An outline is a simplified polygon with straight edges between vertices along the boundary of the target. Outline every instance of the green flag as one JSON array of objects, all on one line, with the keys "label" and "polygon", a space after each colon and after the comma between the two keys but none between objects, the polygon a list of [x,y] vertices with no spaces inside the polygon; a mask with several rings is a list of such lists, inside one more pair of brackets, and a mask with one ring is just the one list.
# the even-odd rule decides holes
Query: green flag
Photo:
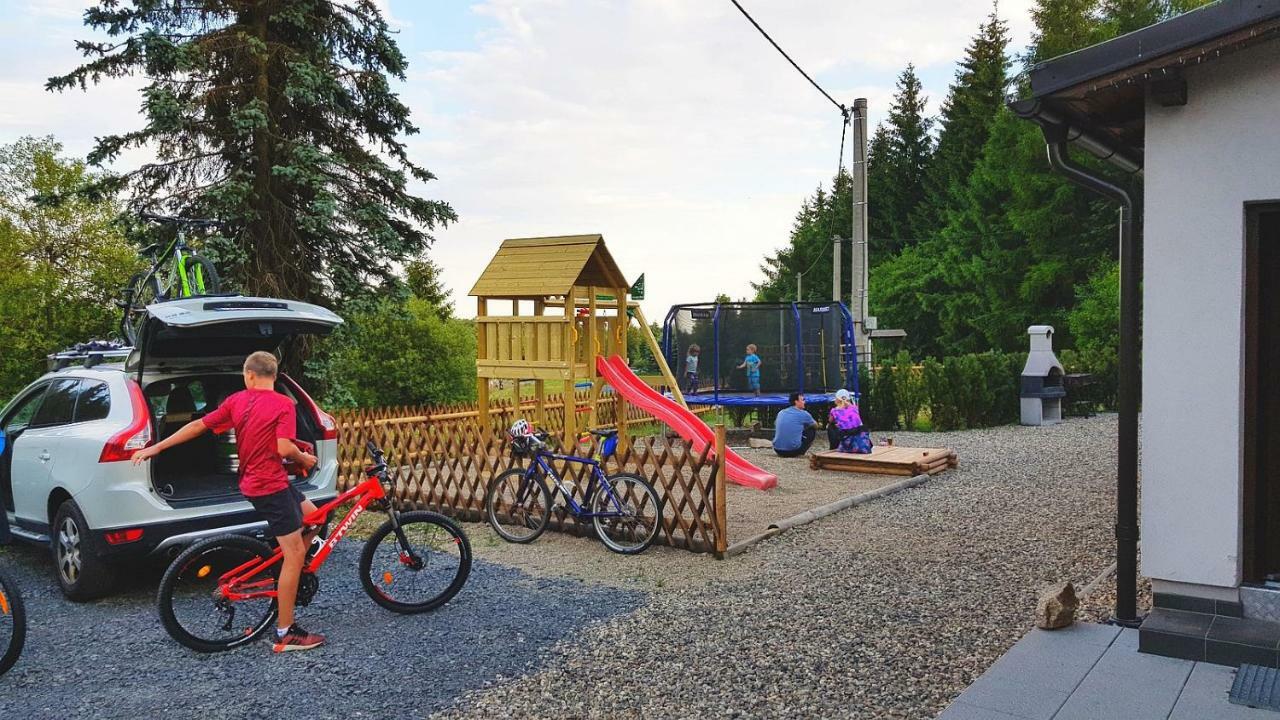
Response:
[{"label": "green flag", "polygon": [[645,291],[645,275],[642,273],[632,286],[629,291],[631,298],[635,300],[643,300]]}]

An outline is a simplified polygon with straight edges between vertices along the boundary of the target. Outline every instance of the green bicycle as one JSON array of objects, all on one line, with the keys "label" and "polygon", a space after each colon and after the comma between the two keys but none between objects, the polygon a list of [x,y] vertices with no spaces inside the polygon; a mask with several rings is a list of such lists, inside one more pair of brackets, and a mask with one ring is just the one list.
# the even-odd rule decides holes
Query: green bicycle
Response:
[{"label": "green bicycle", "polygon": [[141,253],[152,261],[151,269],[132,275],[120,304],[124,311],[121,323],[122,333],[131,345],[137,342],[137,334],[148,305],[174,299],[217,294],[219,290],[219,278],[212,262],[191,250],[186,241],[186,228],[211,228],[219,225],[217,220],[171,217],[142,213],[138,216],[145,221],[174,226],[176,230],[174,239],[167,244],[155,243],[142,249]]}]

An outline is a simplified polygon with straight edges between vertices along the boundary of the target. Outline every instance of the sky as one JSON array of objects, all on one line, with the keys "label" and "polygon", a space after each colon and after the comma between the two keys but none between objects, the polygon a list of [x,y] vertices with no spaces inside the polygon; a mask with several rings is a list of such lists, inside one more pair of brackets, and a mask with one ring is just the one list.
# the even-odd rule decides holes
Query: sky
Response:
[{"label": "sky", "polygon": [[[407,80],[396,87],[422,133],[406,138],[411,158],[438,178],[415,189],[420,195],[452,204],[459,222],[437,230],[432,251],[461,316],[474,316],[475,302],[466,295],[503,238],[600,233],[628,279],[646,274],[645,315],[660,319],[674,303],[709,301],[722,292],[736,299],[750,297],[764,257],[785,246],[801,202],[834,175],[840,140],[840,114],[775,51],[727,0],[379,0],[410,63]],[[870,129],[885,116],[901,69],[914,62],[935,115],[966,46],[992,7],[990,0],[739,0],[776,41],[839,102],[868,98]],[[55,135],[69,155],[86,155],[97,136],[139,128],[140,78],[123,78],[81,91],[52,94],[42,89],[47,79],[79,64],[75,40],[95,37],[80,22],[88,0],[0,0],[0,144],[28,135]],[[998,12],[1010,25],[1014,52],[1030,43],[1032,0],[1003,0]],[[124,169],[148,159],[144,150],[120,157],[115,168]]]}]

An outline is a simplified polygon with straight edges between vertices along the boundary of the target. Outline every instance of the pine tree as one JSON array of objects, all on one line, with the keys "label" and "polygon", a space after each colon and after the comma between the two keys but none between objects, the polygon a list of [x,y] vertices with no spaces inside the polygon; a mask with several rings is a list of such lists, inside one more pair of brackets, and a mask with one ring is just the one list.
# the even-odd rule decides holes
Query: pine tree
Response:
[{"label": "pine tree", "polygon": [[1164,13],[1165,17],[1173,17],[1192,10],[1197,9],[1215,1],[1213,0],[1167,0],[1164,4]]},{"label": "pine tree", "polygon": [[[797,299],[796,275],[803,272],[803,301],[821,301],[830,300],[832,287],[832,242],[839,238],[844,240],[843,263],[848,263],[848,240],[851,218],[851,179],[848,173],[842,172],[833,180],[834,193],[819,187],[811,198],[806,199],[794,222],[787,247],[766,258],[762,264],[763,282],[752,284],[757,301],[791,301]],[[842,298],[851,291],[848,271],[842,273]]]},{"label": "pine tree", "polygon": [[324,302],[342,301],[390,279],[396,263],[421,254],[432,242],[431,230],[456,218],[448,204],[413,196],[407,184],[434,178],[410,159],[400,137],[418,132],[388,79],[405,79],[406,63],[373,0],[208,0],[198,3],[103,0],[85,12],[85,24],[114,38],[112,42],[79,42],[78,47],[90,60],[68,74],[48,80],[49,90],[83,89],[104,79],[141,74],[150,81],[142,90],[146,125],[136,131],[100,138],[88,159],[95,165],[107,164],[129,149],[153,148],[157,160],[97,184],[99,192],[129,191],[132,207],[223,220],[226,242],[210,248],[238,284],[251,293]]},{"label": "pine tree", "polygon": [[1032,12],[1032,17],[1036,27],[1029,59],[1032,63],[1044,61],[1087,46],[1101,39],[1097,14],[1100,0],[1038,0]]},{"label": "pine tree", "polygon": [[1141,29],[1160,21],[1167,12],[1167,3],[1163,0],[1102,0],[1100,9],[1102,16],[1106,18],[1103,31],[1108,37],[1118,36]]},{"label": "pine tree", "polygon": [[437,314],[444,320],[453,316],[454,308],[449,298],[449,292],[443,281],[441,267],[429,258],[423,258],[409,262],[405,267],[406,285],[412,295],[426,302],[437,310]]},{"label": "pine tree", "polygon": [[917,237],[932,237],[946,224],[948,210],[954,209],[953,199],[963,194],[963,186],[979,157],[988,137],[990,125],[1004,104],[1009,60],[1006,53],[1009,40],[1007,24],[1001,20],[994,9],[985,22],[980,26],[956,72],[956,77],[942,106],[938,141],[925,178],[926,201],[918,207],[912,222],[912,234]]},{"label": "pine tree", "polygon": [[[890,166],[893,159],[891,131],[881,122],[876,128],[868,142],[867,159],[868,232],[871,238],[881,239],[893,237],[893,228],[889,220],[891,212],[890,185],[894,178],[894,174]],[[871,260],[878,263],[881,254],[877,253]],[[881,245],[878,241],[875,246],[877,250],[881,249]]]},{"label": "pine tree", "polygon": [[924,178],[933,150],[931,130],[933,119],[925,115],[927,101],[913,65],[909,64],[899,77],[895,97],[883,126],[877,129],[878,139],[875,143],[875,163],[868,162],[868,172],[875,176],[876,195],[871,195],[869,174],[869,201],[876,224],[884,234],[871,233],[874,249],[873,258],[895,254],[913,240],[910,217],[925,198]]}]

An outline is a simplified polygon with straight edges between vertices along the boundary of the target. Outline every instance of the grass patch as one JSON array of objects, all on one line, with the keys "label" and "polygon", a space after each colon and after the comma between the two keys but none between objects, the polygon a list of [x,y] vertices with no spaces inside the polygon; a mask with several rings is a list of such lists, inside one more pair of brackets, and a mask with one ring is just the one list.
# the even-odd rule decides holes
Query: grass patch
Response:
[{"label": "grass patch", "polygon": [[[517,386],[518,385],[521,397],[525,400],[532,400],[535,392],[535,381],[528,380],[526,381],[505,381],[502,388],[491,388],[490,393],[491,400],[514,400]],[[565,380],[545,380],[545,392],[550,395],[561,394],[565,388]]]}]

